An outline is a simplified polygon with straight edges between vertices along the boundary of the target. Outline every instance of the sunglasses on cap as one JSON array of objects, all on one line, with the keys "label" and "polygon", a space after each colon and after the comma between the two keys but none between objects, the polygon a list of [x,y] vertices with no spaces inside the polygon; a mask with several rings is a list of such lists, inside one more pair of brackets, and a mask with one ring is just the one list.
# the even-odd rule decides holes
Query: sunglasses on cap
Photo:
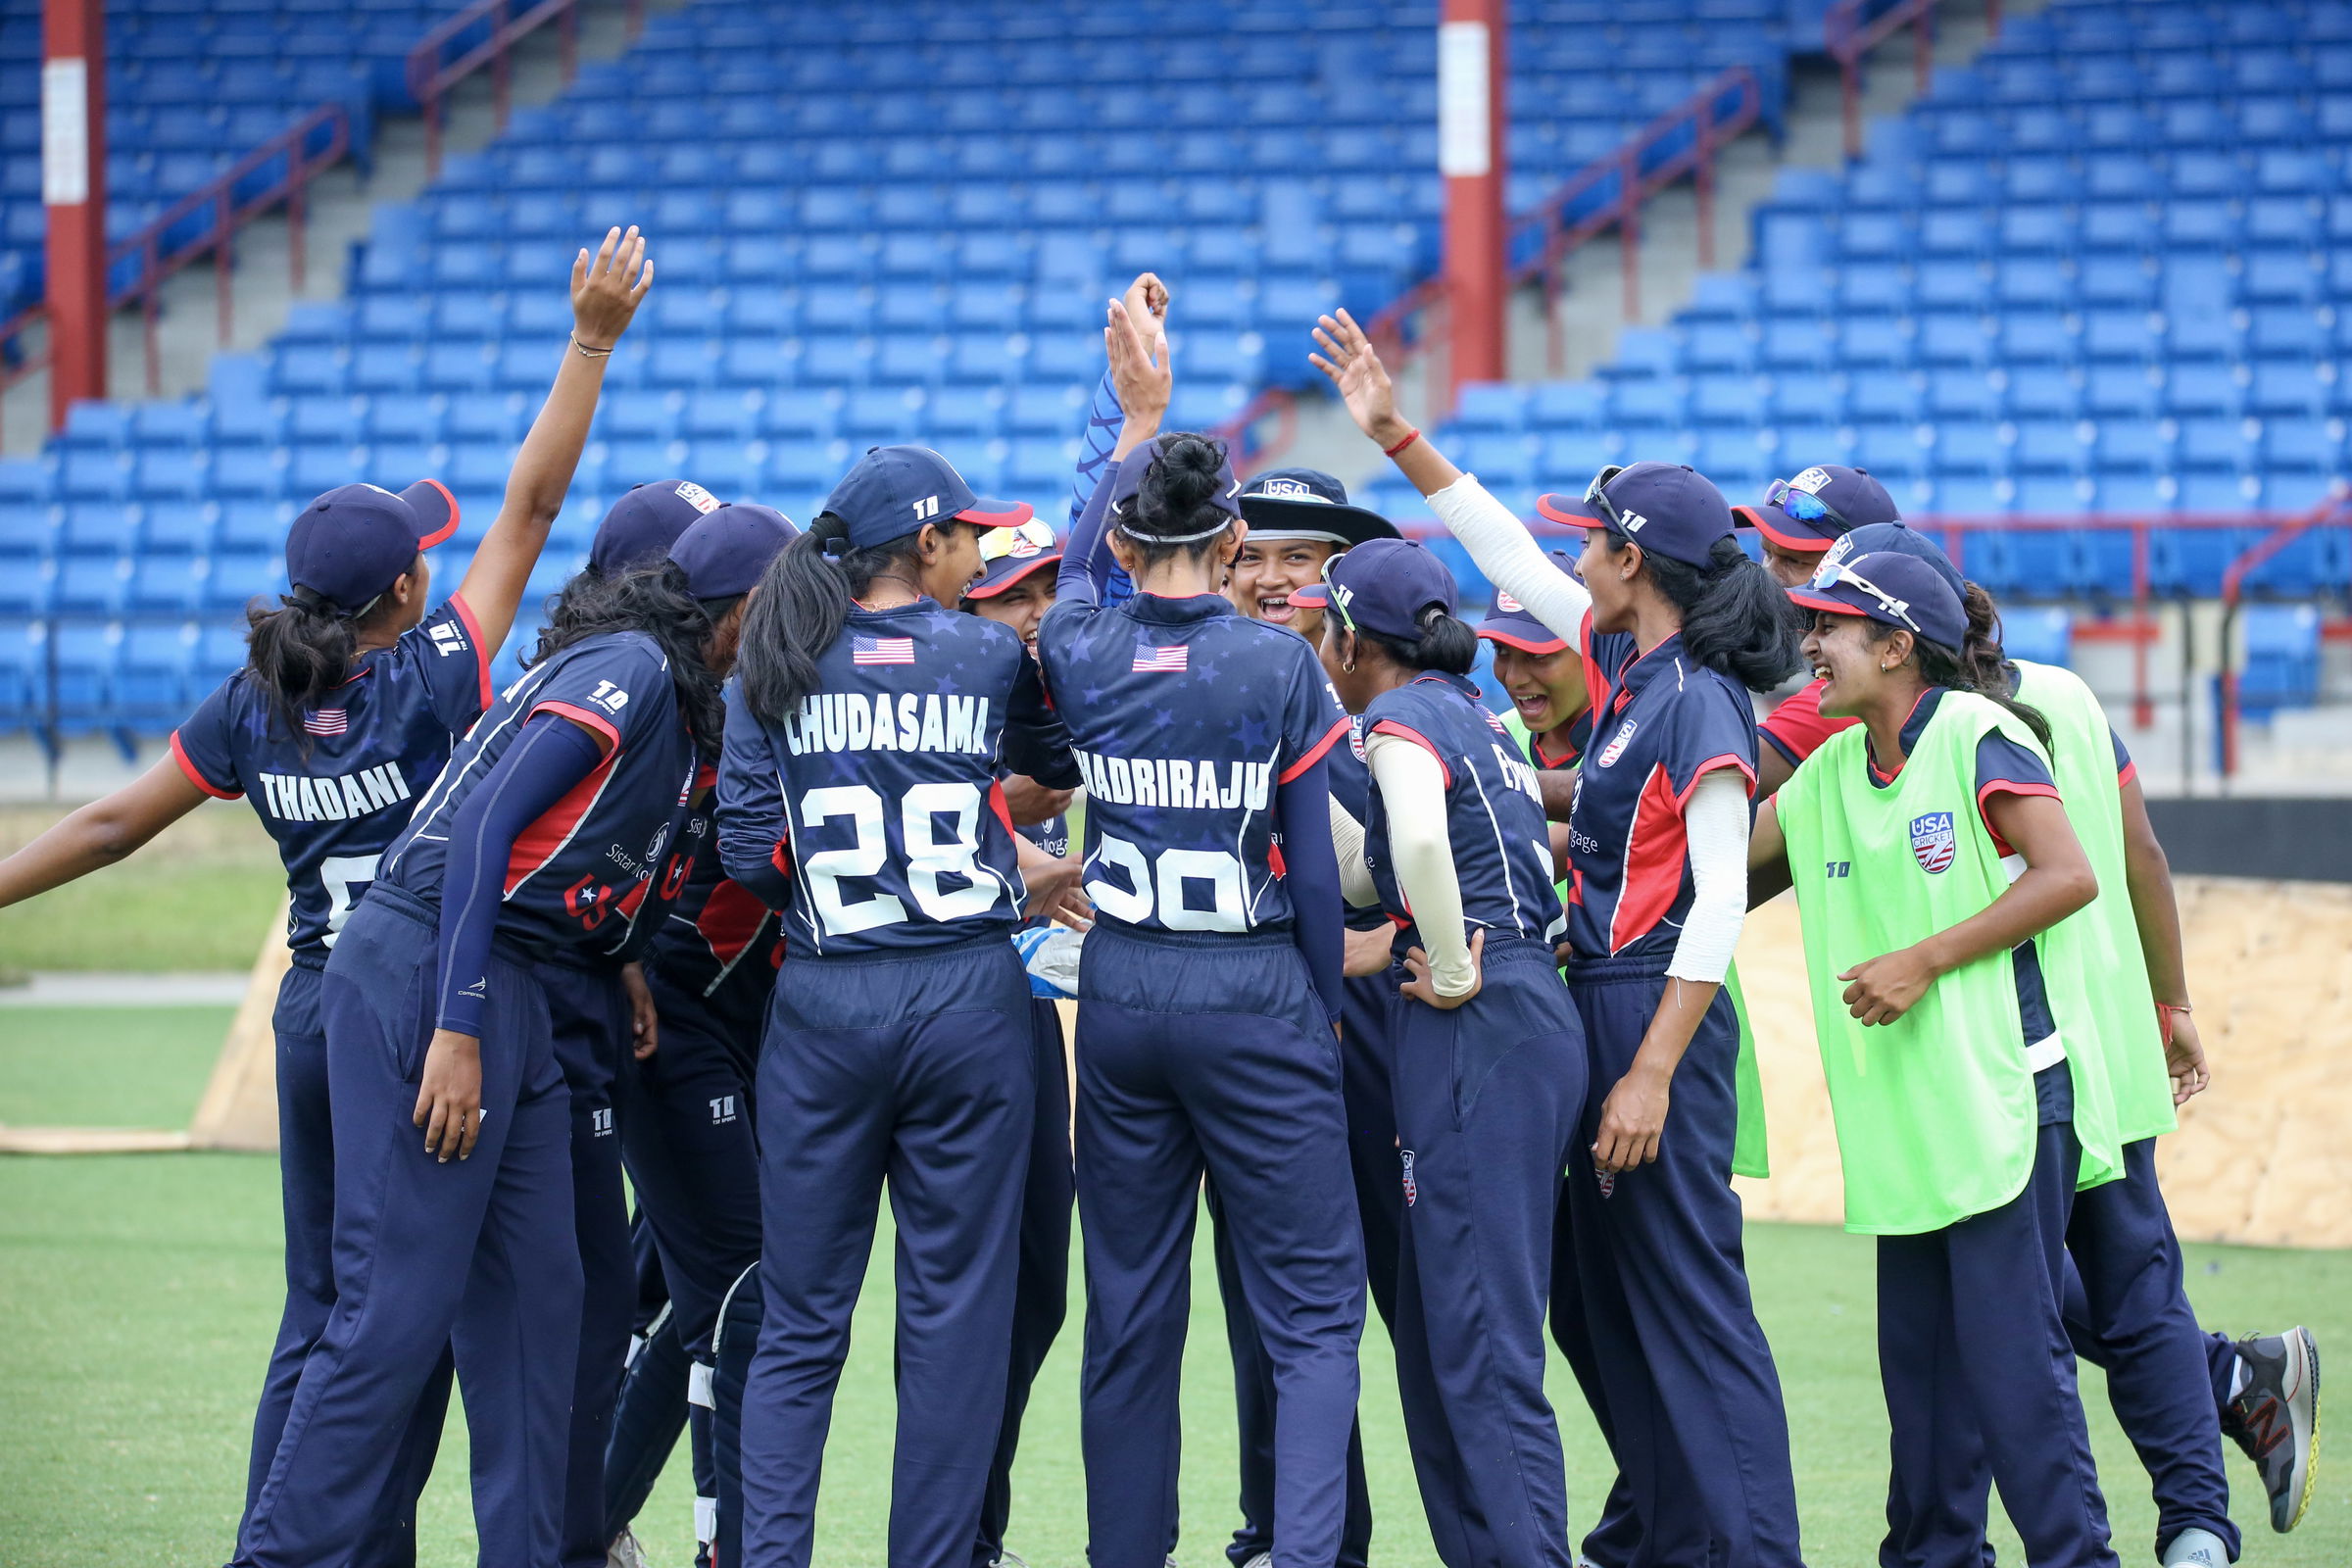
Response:
[{"label": "sunglasses on cap", "polygon": [[1911,613],[1909,601],[1882,588],[1843,564],[1825,564],[1809,581],[1814,590],[1825,590],[1839,584],[1849,585],[1874,600],[1880,610],[1916,634],[1925,637],[1925,633]]},{"label": "sunglasses on cap", "polygon": [[1606,487],[1627,469],[1627,465],[1609,465],[1602,467],[1590,482],[1583,498],[1586,504],[1599,509],[1611,528],[1620,534],[1630,536],[1634,531],[1626,526],[1622,513],[1606,493]]},{"label": "sunglasses on cap", "polygon": [[1352,597],[1351,591],[1335,581],[1331,575],[1333,567],[1342,560],[1347,552],[1338,552],[1326,558],[1320,571],[1320,581],[1324,586],[1327,609],[1337,613],[1344,629],[1354,635],[1358,628],[1349,612],[1348,602]]},{"label": "sunglasses on cap", "polygon": [[1793,488],[1788,480],[1774,479],[1768,488],[1764,503],[1776,508],[1792,519],[1806,522],[1827,521],[1843,531],[1851,526],[1837,511],[1812,493]]},{"label": "sunglasses on cap", "polygon": [[1016,525],[990,529],[982,533],[979,544],[982,560],[987,563],[1007,558],[1025,559],[1055,550],[1056,540],[1052,524],[1042,517],[1033,516]]}]

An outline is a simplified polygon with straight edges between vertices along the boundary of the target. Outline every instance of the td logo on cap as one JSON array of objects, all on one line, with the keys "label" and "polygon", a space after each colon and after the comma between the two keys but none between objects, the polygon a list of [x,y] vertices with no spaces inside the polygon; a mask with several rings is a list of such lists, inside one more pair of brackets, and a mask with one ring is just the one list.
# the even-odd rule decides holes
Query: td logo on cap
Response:
[{"label": "td logo on cap", "polygon": [[988,528],[1016,526],[1034,514],[1028,504],[979,498],[946,457],[926,448],[905,445],[870,448],[836,486],[823,508],[847,523],[850,545],[859,549],[872,548],[913,532],[927,523],[939,526],[960,521]]}]

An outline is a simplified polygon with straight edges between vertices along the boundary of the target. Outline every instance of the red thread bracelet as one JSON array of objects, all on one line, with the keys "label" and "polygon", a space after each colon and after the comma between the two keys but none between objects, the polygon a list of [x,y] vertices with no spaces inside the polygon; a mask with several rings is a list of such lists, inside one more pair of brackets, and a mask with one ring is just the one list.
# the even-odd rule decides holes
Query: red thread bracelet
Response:
[{"label": "red thread bracelet", "polygon": [[2159,1016],[2160,1032],[2164,1046],[2169,1048],[2173,1040],[2173,1015],[2179,1013],[2189,1013],[2193,1011],[2191,1004],[2174,1004],[2157,1002],[2155,1005]]},{"label": "red thread bracelet", "polygon": [[1407,435],[1395,445],[1384,449],[1384,457],[1394,459],[1420,437],[1421,432],[1416,428],[1409,430]]}]

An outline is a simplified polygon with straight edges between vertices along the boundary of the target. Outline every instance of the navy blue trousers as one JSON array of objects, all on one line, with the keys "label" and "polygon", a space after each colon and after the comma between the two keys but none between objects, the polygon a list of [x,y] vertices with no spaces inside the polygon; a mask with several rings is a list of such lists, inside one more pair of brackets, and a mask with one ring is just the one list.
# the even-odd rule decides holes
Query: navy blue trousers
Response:
[{"label": "navy blue trousers", "polygon": [[1091,1555],[1095,1568],[1160,1568],[1177,1526],[1178,1385],[1190,1309],[1190,1275],[1200,1185],[1204,1171],[1224,1201],[1245,1297],[1275,1373],[1274,1559],[1285,1568],[1328,1568],[1336,1562],[1345,1512],[1346,1455],[1358,1389],[1356,1356],[1363,1316],[1364,1257],[1350,1172],[1338,1042],[1316,1004],[1303,961],[1287,936],[1136,934],[1102,920],[1093,929],[1079,979],[1077,1167],[1089,1298],[1081,1399]]},{"label": "navy blue trousers", "polygon": [[[1404,977],[1400,967],[1347,980],[1340,1052],[1350,1168],[1353,1176],[1372,1300],[1384,1323],[1394,1326],[1399,1231],[1403,1204],[1397,1167],[1388,1042],[1390,1004]],[[1242,1523],[1225,1552],[1237,1566],[1271,1548],[1274,1500],[1275,1389],[1273,1371],[1243,1292],[1241,1271],[1213,1181],[1204,1191],[1212,1225],[1212,1247],[1234,1372],[1239,1442]],[[1374,1526],[1361,1450],[1360,1430],[1351,1430],[1348,1454],[1346,1510],[1338,1561],[1340,1568],[1365,1568]]]},{"label": "navy blue trousers", "polygon": [[[712,1334],[726,1290],[760,1257],[759,1168],[751,1076],[758,1050],[757,1029],[713,1012],[703,998],[667,983],[657,970],[648,974],[660,1020],[659,1049],[646,1060],[623,1059],[616,1078],[622,1156],[668,1291],[672,1313],[662,1332],[682,1348],[688,1368],[683,1374],[697,1473],[698,1539],[704,1540],[716,1500],[705,1484],[710,1472],[709,1400]],[[614,1523],[614,1495],[635,1500],[619,1520],[631,1519],[670,1450],[647,1446],[671,1429],[662,1422],[616,1422],[606,1454],[607,1525]],[[667,1399],[678,1396],[639,1385],[639,1370],[633,1364],[622,1397]],[[669,1365],[667,1354],[645,1363],[644,1376],[662,1375]]]},{"label": "navy blue trousers", "polygon": [[1544,1326],[1562,1172],[1578,1138],[1586,1097],[1587,1050],[1548,944],[1507,941],[1485,948],[1481,992],[1458,1009],[1442,1010],[1398,995],[1392,1003],[1393,1078],[1404,1209],[1395,1329],[1401,1398],[1408,1432],[1441,1436],[1446,1450],[1432,1463],[1415,1453],[1434,1539],[1446,1562],[1515,1568],[1567,1568],[1570,1563],[1564,1462],[1556,1420],[1544,1392]]},{"label": "navy blue trousers", "polygon": [[[1986,1470],[2034,1568],[2111,1568],[2116,1562],[2075,1376],[2075,1357],[2060,1315],[2067,1238],[2081,1152],[2070,1123],[2058,1121],[2040,1127],[2034,1171],[2024,1192],[2000,1207],[1928,1234],[1878,1238],[1880,1363],[1891,1429],[1888,1532],[1880,1551],[1881,1568],[1976,1568],[1991,1555],[1984,1542]],[[2203,1388],[2191,1365],[2191,1389]]]},{"label": "navy blue trousers", "polygon": [[1589,1156],[1607,1096],[1630,1066],[1669,980],[1604,963],[1575,966],[1567,978],[1585,1032],[1589,1088],[1565,1185],[1584,1330],[1604,1394],[1607,1433],[1644,1535],[1703,1528],[1723,1568],[1791,1568],[1801,1560],[1785,1410],[1771,1350],[1755,1318],[1743,1263],[1740,1204],[1729,1182],[1738,1109],[1734,1081],[1739,1030],[1730,997],[1720,991],[1697,1028],[1672,1081],[1671,1106],[1654,1162],[1610,1177],[1595,1170]]},{"label": "navy blue trousers", "polygon": [[1028,1163],[1022,1200],[1011,1345],[1003,1419],[987,1477],[973,1557],[974,1568],[985,1568],[1001,1556],[1010,1514],[1010,1477],[1031,1387],[1066,1317],[1071,1223],[1075,1187],[1070,1133],[1069,1078],[1059,1010],[1051,999],[1030,999],[1035,1058],[1036,1096]]},{"label": "navy blue trousers", "polygon": [[[299,953],[282,980],[273,1014],[281,1189],[285,1246],[286,1298],[257,1409],[250,1450],[245,1514],[249,1516],[276,1452],[300,1372],[333,1310],[332,1226],[334,1207],[333,1150],[324,1027],[320,1012],[323,965]],[[450,1392],[454,1364],[446,1352],[422,1392],[368,1538],[353,1558],[354,1568],[412,1568],[415,1560],[416,1501],[430,1477]]]},{"label": "navy blue trousers", "polygon": [[574,1226],[584,1283],[565,1471],[562,1558],[564,1568],[604,1568],[609,1543],[603,1486],[607,1450],[636,1305],[636,1267],[630,1244],[614,1089],[615,1074],[633,1047],[632,1015],[617,969],[542,964],[556,1055],[568,1092]]},{"label": "navy blue trousers", "polygon": [[436,915],[428,906],[379,883],[343,929],[320,988],[334,1151],[333,1307],[297,1379],[276,1451],[249,1515],[237,1561],[241,1568],[345,1561],[365,1539],[435,1369],[450,1350],[466,1390],[480,1560],[486,1565],[551,1568],[557,1561],[566,1417],[576,1353],[581,1280],[572,1224],[565,1093],[553,1052],[546,1003],[533,968],[501,953],[490,964],[482,1054],[482,1129],[470,1158],[443,1163],[427,1152],[412,1118],[432,1023]]},{"label": "navy blue trousers", "polygon": [[804,1568],[809,1561],[824,1439],[886,1181],[897,1226],[898,1426],[888,1553],[893,1568],[969,1568],[988,1474],[1002,1426],[1019,1251],[1021,1205],[1034,1115],[1034,1032],[1025,977],[1010,943],[997,936],[884,958],[787,958],[779,976],[760,1063],[758,1102],[763,1233],[777,1241],[760,1254],[763,1316],[742,1401],[743,1563],[752,1568]]}]

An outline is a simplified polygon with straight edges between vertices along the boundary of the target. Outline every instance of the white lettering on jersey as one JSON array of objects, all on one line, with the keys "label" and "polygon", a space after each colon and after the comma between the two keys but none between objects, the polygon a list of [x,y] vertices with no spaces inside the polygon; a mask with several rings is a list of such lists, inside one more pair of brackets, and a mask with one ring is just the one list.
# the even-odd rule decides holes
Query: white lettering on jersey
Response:
[{"label": "white lettering on jersey", "polygon": [[263,808],[280,820],[309,822],[355,819],[411,799],[411,790],[396,764],[382,763],[352,774],[319,776],[260,773]]},{"label": "white lettering on jersey", "polygon": [[832,693],[811,694],[784,726],[788,748],[795,757],[812,753],[884,750],[990,755],[990,699],[960,695]]},{"label": "white lettering on jersey", "polygon": [[1498,766],[1509,784],[1542,805],[1541,785],[1537,770],[1502,745],[1494,744],[1492,749]]},{"label": "white lettering on jersey", "polygon": [[427,632],[437,654],[446,657],[466,652],[467,646],[462,626],[452,620],[433,623]]},{"label": "white lettering on jersey", "polygon": [[1172,759],[1125,759],[1079,750],[1073,752],[1085,775],[1089,795],[1113,803],[1167,808],[1266,810],[1272,797],[1273,763]]}]

